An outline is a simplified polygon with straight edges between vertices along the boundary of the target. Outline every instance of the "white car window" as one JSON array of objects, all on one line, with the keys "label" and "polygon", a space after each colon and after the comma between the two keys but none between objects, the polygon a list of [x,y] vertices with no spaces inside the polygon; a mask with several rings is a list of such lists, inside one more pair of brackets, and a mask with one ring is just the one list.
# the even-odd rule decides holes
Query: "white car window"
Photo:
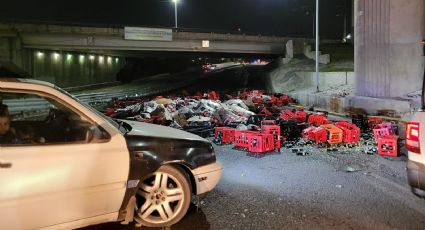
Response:
[{"label": "white car window", "polygon": [[[0,92],[0,145],[14,146],[19,145],[65,144],[84,143],[89,143],[99,141],[106,141],[110,139],[109,134],[101,128],[57,100],[49,97],[32,93],[10,92]],[[9,128],[1,125],[8,119],[10,120]]]}]

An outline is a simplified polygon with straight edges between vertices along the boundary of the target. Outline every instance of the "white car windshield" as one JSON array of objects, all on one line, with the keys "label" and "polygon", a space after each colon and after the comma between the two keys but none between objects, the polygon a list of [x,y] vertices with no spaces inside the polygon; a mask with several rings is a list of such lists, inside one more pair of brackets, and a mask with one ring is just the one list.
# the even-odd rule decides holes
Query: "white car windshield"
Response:
[{"label": "white car windshield", "polygon": [[122,125],[122,121],[118,120],[117,121],[107,116],[95,109],[91,106],[84,102],[78,99],[78,98],[71,94],[61,88],[55,86],[55,90],[56,89],[68,96],[94,113],[98,115],[102,118],[107,122],[112,125],[124,134],[128,132],[129,131],[131,131],[126,128],[127,127]]}]

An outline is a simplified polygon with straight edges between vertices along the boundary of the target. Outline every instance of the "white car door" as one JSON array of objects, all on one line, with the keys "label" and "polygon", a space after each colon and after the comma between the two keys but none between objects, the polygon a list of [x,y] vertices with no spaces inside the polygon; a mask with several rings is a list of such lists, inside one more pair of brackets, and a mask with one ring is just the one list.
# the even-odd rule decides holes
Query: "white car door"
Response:
[{"label": "white car door", "polygon": [[8,143],[4,141],[0,146],[0,229],[30,229],[46,227],[78,221],[84,224],[84,219],[88,220],[103,216],[103,220],[107,221],[106,216],[116,216],[124,197],[129,169],[129,157],[124,137],[117,131],[116,133],[107,132],[101,126],[105,124],[97,124],[83,114],[57,98],[30,92],[0,92],[0,97],[9,108],[12,118],[11,127],[15,137],[13,141]]}]

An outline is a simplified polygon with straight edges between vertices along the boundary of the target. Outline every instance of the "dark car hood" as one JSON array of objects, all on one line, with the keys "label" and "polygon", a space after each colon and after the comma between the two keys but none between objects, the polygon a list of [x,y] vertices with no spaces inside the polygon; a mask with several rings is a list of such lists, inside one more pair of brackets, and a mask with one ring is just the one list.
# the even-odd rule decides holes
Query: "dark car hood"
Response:
[{"label": "dark car hood", "polygon": [[126,120],[124,121],[132,126],[132,130],[127,135],[144,136],[164,138],[165,138],[194,141],[198,141],[209,142],[209,141],[199,136],[180,130],[173,128],[141,122],[131,121]]}]

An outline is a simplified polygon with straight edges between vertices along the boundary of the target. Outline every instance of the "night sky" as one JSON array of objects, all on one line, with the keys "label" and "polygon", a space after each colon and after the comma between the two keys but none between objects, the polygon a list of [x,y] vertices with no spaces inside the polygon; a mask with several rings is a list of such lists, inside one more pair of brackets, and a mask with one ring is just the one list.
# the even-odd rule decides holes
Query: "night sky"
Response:
[{"label": "night sky", "polygon": [[[313,37],[313,19],[315,7],[315,0],[205,0],[180,0],[178,7],[178,26],[187,30],[206,31],[236,32],[240,29],[241,33],[252,34],[275,35],[301,37]],[[31,1],[17,0],[2,0],[0,7],[0,19],[9,21],[32,22],[45,22],[65,24],[108,26],[136,26],[159,27],[174,27],[174,4],[169,0],[125,0],[119,1],[101,0],[72,0],[68,1],[36,0]],[[321,38],[333,38],[338,39],[342,38],[344,27],[344,14],[347,13],[347,32],[351,33],[351,0],[320,0],[321,34]]]}]

